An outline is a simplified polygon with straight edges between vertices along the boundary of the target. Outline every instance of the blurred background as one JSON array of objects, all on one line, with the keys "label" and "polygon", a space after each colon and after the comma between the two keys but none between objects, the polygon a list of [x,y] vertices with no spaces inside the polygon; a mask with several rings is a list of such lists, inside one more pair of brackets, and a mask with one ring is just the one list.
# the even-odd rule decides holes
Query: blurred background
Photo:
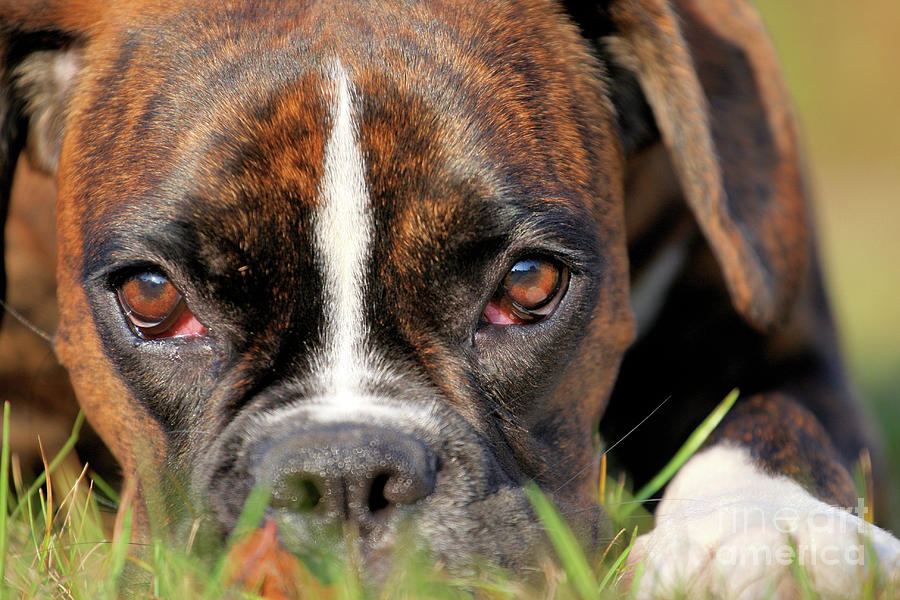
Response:
[{"label": "blurred background", "polygon": [[809,182],[814,196],[821,254],[846,356],[859,389],[870,406],[881,431],[893,476],[890,520],[894,532],[900,532],[900,0],[860,0],[850,3],[840,0],[756,0],[780,58],[795,105],[806,150]]}]

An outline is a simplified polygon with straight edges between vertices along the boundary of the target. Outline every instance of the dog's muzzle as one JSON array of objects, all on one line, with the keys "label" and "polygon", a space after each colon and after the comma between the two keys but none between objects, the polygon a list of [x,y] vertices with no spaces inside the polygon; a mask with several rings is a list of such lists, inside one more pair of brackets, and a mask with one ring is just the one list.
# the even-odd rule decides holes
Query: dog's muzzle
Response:
[{"label": "dog's muzzle", "polygon": [[254,486],[271,492],[264,519],[276,522],[280,543],[293,554],[304,555],[347,551],[346,540],[356,539],[362,560],[369,566],[389,564],[393,552],[411,542],[435,552],[447,564],[463,564],[473,555],[489,556],[503,564],[522,565],[529,559],[521,540],[533,549],[538,537],[532,510],[517,477],[502,467],[489,441],[449,408],[432,402],[428,406],[397,401],[349,408],[312,400],[242,415],[221,434],[196,465],[193,493],[198,505],[206,505],[210,524],[222,536],[228,536],[237,523]]}]

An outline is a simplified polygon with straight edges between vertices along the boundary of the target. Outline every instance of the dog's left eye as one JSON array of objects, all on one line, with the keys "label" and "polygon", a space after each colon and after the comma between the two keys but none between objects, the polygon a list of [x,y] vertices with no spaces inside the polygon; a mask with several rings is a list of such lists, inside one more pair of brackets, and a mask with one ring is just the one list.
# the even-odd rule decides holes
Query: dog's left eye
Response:
[{"label": "dog's left eye", "polygon": [[549,258],[539,257],[528,257],[515,263],[507,273],[495,295],[484,309],[483,317],[486,322],[497,325],[520,324],[535,323],[552,314],[568,288],[569,273],[566,267]]},{"label": "dog's left eye", "polygon": [[182,295],[174,285],[164,276],[154,272],[143,272],[130,277],[117,287],[118,300],[132,328],[143,338],[154,339],[166,337],[195,336],[205,334],[205,329],[188,309]]}]

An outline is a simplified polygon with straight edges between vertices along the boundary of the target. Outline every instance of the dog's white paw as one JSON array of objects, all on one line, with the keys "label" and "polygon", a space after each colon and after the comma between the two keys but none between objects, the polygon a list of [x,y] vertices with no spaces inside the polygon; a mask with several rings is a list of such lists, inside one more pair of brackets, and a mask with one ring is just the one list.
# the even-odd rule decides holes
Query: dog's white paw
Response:
[{"label": "dog's white paw", "polygon": [[[638,598],[709,597],[735,599],[796,597],[800,585],[806,585],[823,598],[856,598],[874,568],[900,586],[900,541],[886,531],[870,525],[858,516],[860,507],[835,508],[819,501],[790,479],[764,473],[754,463],[745,449],[719,445],[694,456],[671,482],[656,513],[656,529],[638,538],[628,561],[633,565],[642,565],[637,584]],[[806,577],[809,583],[797,583]]]}]

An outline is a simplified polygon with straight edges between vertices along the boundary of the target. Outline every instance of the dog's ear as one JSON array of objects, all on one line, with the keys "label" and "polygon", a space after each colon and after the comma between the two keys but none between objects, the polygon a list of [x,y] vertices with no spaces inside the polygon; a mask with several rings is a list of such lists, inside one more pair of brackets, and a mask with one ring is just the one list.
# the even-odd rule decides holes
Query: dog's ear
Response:
[{"label": "dog's ear", "polygon": [[626,151],[657,133],[630,114],[648,107],[670,158],[686,199],[717,258],[737,310],[759,329],[767,329],[786,316],[794,298],[808,256],[807,210],[790,105],[776,59],[756,10],[745,0],[613,0],[587,9],[581,2],[574,15],[588,35],[600,38],[601,51],[611,63],[613,86],[617,71],[639,85],[638,99],[620,93],[618,101],[631,103],[619,109]]},{"label": "dog's ear", "polygon": [[[88,30],[100,3],[47,1],[27,0],[0,0],[0,260],[2,256],[3,228],[14,174],[20,153],[25,149],[33,167],[48,174],[55,174],[63,135],[69,96],[81,68],[81,42]],[[5,293],[5,269],[0,268],[0,299]]]}]

